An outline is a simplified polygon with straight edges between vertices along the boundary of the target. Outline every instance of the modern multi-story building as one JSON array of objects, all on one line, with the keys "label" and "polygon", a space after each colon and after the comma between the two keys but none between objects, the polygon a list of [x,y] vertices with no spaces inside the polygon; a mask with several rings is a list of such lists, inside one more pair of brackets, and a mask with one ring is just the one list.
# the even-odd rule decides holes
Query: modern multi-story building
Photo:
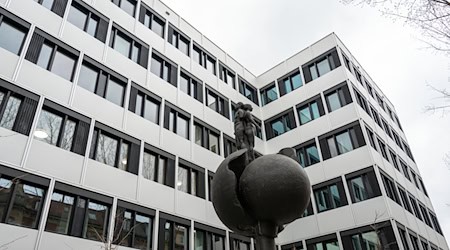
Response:
[{"label": "modern multi-story building", "polygon": [[393,106],[337,37],[331,34],[259,76],[252,74],[160,1],[153,0],[0,0],[0,249],[100,249],[121,244],[120,249],[188,249],[241,250],[254,248],[254,240],[230,232],[219,220],[210,201],[210,189],[215,171],[221,161],[235,149],[233,130],[233,108],[237,102],[252,103],[255,117],[261,124],[255,148],[261,154],[274,153],[285,147],[295,147],[299,161],[306,170],[313,186],[310,205],[302,218],[287,226],[276,241],[280,249],[401,249],[426,250],[449,249]]}]

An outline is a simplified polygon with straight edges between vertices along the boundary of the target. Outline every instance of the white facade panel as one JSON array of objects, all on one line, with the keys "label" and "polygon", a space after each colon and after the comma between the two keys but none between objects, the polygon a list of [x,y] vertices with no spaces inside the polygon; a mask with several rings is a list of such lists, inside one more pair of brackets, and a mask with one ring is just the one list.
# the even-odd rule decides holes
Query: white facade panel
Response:
[{"label": "white facade panel", "polygon": [[18,56],[2,48],[0,48],[0,58],[2,58],[2,60],[0,60],[0,76],[5,79],[12,80],[14,75],[15,69],[19,60]]}]

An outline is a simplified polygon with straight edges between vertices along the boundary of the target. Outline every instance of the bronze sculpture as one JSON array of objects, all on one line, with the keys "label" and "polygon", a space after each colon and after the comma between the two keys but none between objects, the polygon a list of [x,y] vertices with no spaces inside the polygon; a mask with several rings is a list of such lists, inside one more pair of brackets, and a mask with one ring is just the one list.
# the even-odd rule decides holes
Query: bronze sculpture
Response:
[{"label": "bronze sculpture", "polygon": [[216,172],[212,185],[212,201],[217,214],[224,224],[236,233],[256,238],[256,250],[275,250],[275,237],[283,230],[285,225],[301,217],[309,202],[311,186],[305,171],[296,160],[295,150],[291,148],[284,148],[276,154],[265,155],[255,159],[254,149],[254,140],[257,124],[253,118],[251,105],[238,103],[236,108],[235,121],[235,132],[237,151],[229,155],[220,165]]}]

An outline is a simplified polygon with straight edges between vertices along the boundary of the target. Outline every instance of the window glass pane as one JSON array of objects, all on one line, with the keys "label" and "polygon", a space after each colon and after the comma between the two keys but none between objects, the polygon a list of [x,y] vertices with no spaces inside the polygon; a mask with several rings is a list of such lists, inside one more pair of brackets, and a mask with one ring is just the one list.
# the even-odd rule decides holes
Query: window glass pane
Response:
[{"label": "window glass pane", "polygon": [[195,125],[195,143],[198,145],[202,146],[203,142],[202,144],[203,132],[203,128],[201,126]]},{"label": "window glass pane", "polygon": [[301,85],[302,87],[302,82],[300,73],[297,74],[291,78],[292,84],[293,89],[296,89],[300,87]]},{"label": "window glass pane", "polygon": [[309,161],[311,165],[320,162],[320,159],[318,151],[316,146],[313,146],[306,148],[306,152],[308,156]]},{"label": "window glass pane", "polygon": [[178,49],[184,53],[184,54],[189,55],[189,41],[187,41],[184,39],[180,37],[178,47]]},{"label": "window glass pane", "polygon": [[190,194],[195,195],[197,194],[197,172],[195,171],[191,171],[190,180]]},{"label": "window glass pane", "polygon": [[48,111],[44,110],[42,110],[37,126],[36,131],[39,131],[43,135],[35,138],[39,139],[37,140],[43,141],[50,144],[55,145],[57,144],[61,128],[63,118]]},{"label": "window glass pane", "polygon": [[2,105],[3,99],[5,95],[3,92],[2,93],[0,89],[0,107]]},{"label": "window glass pane", "polygon": [[364,185],[362,175],[351,180],[350,181],[350,188],[352,189],[354,196],[354,198],[355,202],[359,202],[367,199],[368,197],[367,190],[366,190]]},{"label": "window glass pane", "polygon": [[310,106],[312,114],[312,119],[316,119],[320,117],[320,114],[317,102],[315,102],[310,105]]},{"label": "window glass pane", "polygon": [[187,139],[188,139],[188,127],[189,125],[187,120],[179,116],[177,116],[177,124],[176,133],[181,136]]},{"label": "window glass pane", "polygon": [[275,86],[267,90],[267,97],[269,102],[272,101],[276,100],[277,98],[277,91]]},{"label": "window glass pane", "polygon": [[331,186],[330,187],[331,199],[333,206],[333,208],[339,207],[341,203],[340,199],[340,195],[338,190],[337,185],[333,185]]},{"label": "window glass pane", "polygon": [[13,96],[11,96],[8,100],[3,116],[0,122],[0,126],[4,128],[9,129],[11,130],[13,127],[22,101],[19,99]]},{"label": "window glass pane", "polygon": [[213,250],[225,250],[224,242],[224,238],[220,236],[217,235],[213,235]]},{"label": "window glass pane", "polygon": [[115,37],[114,42],[113,48],[120,53],[127,57],[131,56],[130,55],[131,46],[131,42],[129,39],[125,38],[123,34],[118,31]]},{"label": "window glass pane", "polygon": [[155,173],[156,157],[155,155],[145,152],[144,151],[143,158],[143,177],[150,180],[155,180]]},{"label": "window glass pane", "polygon": [[61,141],[61,148],[62,148],[69,151],[72,149],[73,140],[76,127],[76,122],[75,122],[71,120],[67,120],[65,124],[64,130],[63,137]]},{"label": "window glass pane", "polygon": [[165,158],[159,157],[158,162],[158,171],[157,182],[163,184],[165,183],[166,169],[167,169],[166,164],[167,166],[167,162]]},{"label": "window glass pane", "polygon": [[180,82],[180,90],[187,94],[189,94],[189,79],[185,76],[182,74],[181,73]]},{"label": "window glass pane", "polygon": [[72,79],[72,75],[75,65],[76,60],[68,54],[62,52],[58,50],[57,50],[55,55],[54,60],[52,63],[52,66],[50,71],[62,77],[67,80],[71,81]]},{"label": "window glass pane", "polygon": [[208,108],[209,107],[212,109],[217,111],[217,98],[214,94],[213,96],[208,90],[207,101]]},{"label": "window glass pane", "polygon": [[309,65],[309,69],[311,76],[312,80],[317,79],[315,78],[319,78],[318,77],[315,65],[311,65],[310,67]]},{"label": "window glass pane", "polygon": [[350,151],[354,149],[353,148],[351,140],[350,135],[347,131],[343,133],[336,136],[336,141],[338,149],[339,154],[345,153]]},{"label": "window glass pane", "polygon": [[123,99],[125,88],[122,84],[118,83],[116,80],[110,79],[109,79],[106,91],[105,98],[110,101],[120,106],[124,105],[123,104]]},{"label": "window glass pane", "polygon": [[95,161],[96,160],[100,162],[111,166],[115,166],[115,162],[118,144],[117,140],[103,134],[100,134],[97,145]]},{"label": "window glass pane", "polygon": [[330,205],[328,201],[329,196],[327,188],[323,188],[323,189],[315,191],[315,196],[317,204],[318,210],[320,212],[326,210],[330,208]]},{"label": "window glass pane", "polygon": [[173,237],[172,234],[172,224],[171,222],[167,222],[165,223],[164,240],[164,250],[171,250],[172,248]]},{"label": "window glass pane", "polygon": [[159,110],[159,104],[154,103],[153,101],[147,98],[145,101],[145,108],[144,117],[154,123],[158,124]]},{"label": "window glass pane", "polygon": [[135,43],[133,46],[131,58],[131,60],[137,63],[139,62],[140,50],[141,47]]},{"label": "window glass pane", "polygon": [[118,245],[127,246],[131,246],[130,242],[132,241],[132,231],[133,216],[132,212],[126,210],[126,209],[120,207],[117,209],[117,213],[115,222],[115,226],[114,239],[117,239],[118,243]]},{"label": "window glass pane", "polygon": [[301,150],[298,150],[297,155],[297,157],[301,166],[304,167],[308,166],[307,165],[305,159],[305,155],[303,151],[303,149],[299,149]]},{"label": "window glass pane", "polygon": [[338,94],[339,93],[335,92],[327,96],[327,99],[330,110],[329,111],[331,112],[335,110],[340,108],[341,106],[341,105]]},{"label": "window glass pane", "polygon": [[151,244],[152,226],[152,220],[150,217],[137,214],[136,215],[136,219],[134,231],[134,242],[133,246],[134,248],[143,249],[150,249],[152,248]]},{"label": "window glass pane", "polygon": [[163,64],[161,59],[153,57],[152,56],[151,65],[151,72],[156,75],[160,77],[161,77],[162,69]]},{"label": "window glass pane", "polygon": [[84,30],[86,24],[87,18],[87,14],[83,12],[77,8],[72,5],[69,12],[68,19],[69,22],[81,29]]},{"label": "window glass pane", "polygon": [[91,18],[89,20],[86,32],[92,36],[96,37],[95,36],[97,30],[98,24],[98,20],[93,18],[91,15]]},{"label": "window glass pane", "polygon": [[175,118],[176,116],[174,112],[172,110],[169,114],[169,130],[175,132],[176,132],[175,129],[174,125],[175,123]]},{"label": "window glass pane", "polygon": [[105,235],[108,216],[108,207],[94,202],[90,201],[88,206],[87,217],[87,221],[84,226],[83,237],[89,239],[94,240],[98,241],[103,239],[98,237],[104,237]]},{"label": "window glass pane", "polygon": [[147,10],[144,16],[144,20],[143,24],[147,27],[150,28],[151,26],[151,17],[148,11]]},{"label": "window glass pane", "polygon": [[188,180],[189,174],[189,170],[180,166],[178,169],[178,183],[177,181],[178,190],[188,193],[189,189],[189,182],[188,184],[189,178]]},{"label": "window glass pane", "polygon": [[175,228],[175,250],[188,250],[188,231],[186,227],[178,225],[176,225]]},{"label": "window glass pane", "polygon": [[0,47],[1,47],[17,55],[18,55],[22,46],[26,33],[23,28],[18,28],[12,23],[7,19],[4,17],[3,21],[0,24]]},{"label": "window glass pane", "polygon": [[328,59],[326,58],[321,61],[317,63],[317,67],[319,74],[319,76],[321,76],[330,71],[331,71],[328,61]]},{"label": "window glass pane", "polygon": [[162,79],[163,79],[168,82],[170,82],[170,69],[171,69],[169,65],[166,63],[163,64],[163,68]]},{"label": "window glass pane", "polygon": [[210,71],[211,73],[215,75],[215,60],[211,59],[213,58],[207,57],[206,64],[206,69]]},{"label": "window glass pane", "polygon": [[53,47],[49,45],[44,43],[42,47],[36,64],[40,66],[45,69],[47,69],[49,64],[50,59],[53,49]]},{"label": "window glass pane", "polygon": [[134,1],[128,0],[121,0],[120,4],[120,8],[122,9],[130,15],[134,17],[135,3]]},{"label": "window glass pane", "polygon": [[201,55],[199,51],[195,49],[195,48],[194,46],[193,53],[193,60],[200,64],[201,64]]},{"label": "window glass pane", "polygon": [[9,224],[26,227],[33,228],[37,228],[38,220],[43,201],[44,190],[40,188],[22,183],[18,183],[14,193],[14,202],[12,206],[11,210],[8,215],[7,222]]},{"label": "window glass pane", "polygon": [[326,250],[338,250],[340,249],[337,241],[332,241],[334,242],[330,242],[326,243]]},{"label": "window glass pane", "polygon": [[272,121],[271,126],[273,130],[273,132],[275,136],[280,135],[286,132],[285,127],[282,121],[280,120],[274,122],[273,123]]},{"label": "window glass pane", "polygon": [[154,17],[152,24],[152,25],[151,29],[157,34],[162,37],[163,37],[164,31],[164,24],[163,22],[156,19],[156,17]]},{"label": "window glass pane", "polygon": [[291,83],[289,78],[288,77],[285,81],[284,79],[285,90],[286,88],[286,93],[288,93],[292,91],[293,90],[292,87]]},{"label": "window glass pane", "polygon": [[13,182],[11,180],[3,178],[0,178],[0,218],[4,218],[5,214],[7,211],[9,204],[10,197],[11,195]]},{"label": "window glass pane", "polygon": [[78,85],[94,93],[95,93],[96,85],[99,74],[100,73],[96,70],[90,67],[83,64],[81,68],[80,74],[79,76]]},{"label": "window glass pane", "polygon": [[331,156],[333,157],[338,155],[338,153],[335,142],[333,137],[327,139],[327,143],[329,147],[330,153]]},{"label": "window glass pane", "polygon": [[219,137],[216,135],[210,132],[209,135],[209,150],[215,153],[219,154]]},{"label": "window glass pane", "polygon": [[127,171],[128,162],[129,146],[129,144],[128,143],[122,142],[120,150],[119,163],[119,169]]},{"label": "window glass pane", "polygon": [[309,107],[307,106],[305,107],[299,111],[299,115],[301,124],[304,124],[312,120],[312,119]]},{"label": "window glass pane", "polygon": [[136,101],[135,112],[136,114],[141,116],[142,115],[143,105],[142,106],[144,97],[141,93],[138,93],[136,97]]},{"label": "window glass pane", "polygon": [[50,206],[45,230],[51,232],[63,234],[68,234],[69,232],[70,217],[72,213],[74,202],[74,197],[62,194],[55,192],[52,196],[52,200]]},{"label": "window glass pane", "polygon": [[42,6],[46,7],[47,9],[51,10],[54,2],[54,0],[43,0],[42,2]]},{"label": "window glass pane", "polygon": [[207,249],[206,244],[205,238],[205,234],[204,232],[199,230],[195,230],[194,232],[195,236],[195,240],[194,247],[195,250],[202,250]]}]

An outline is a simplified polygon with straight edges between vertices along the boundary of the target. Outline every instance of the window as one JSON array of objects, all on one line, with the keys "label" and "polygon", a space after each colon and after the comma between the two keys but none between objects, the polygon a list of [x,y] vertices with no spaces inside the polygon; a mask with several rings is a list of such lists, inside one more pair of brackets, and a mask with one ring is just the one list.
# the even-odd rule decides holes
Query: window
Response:
[{"label": "window", "polygon": [[290,109],[275,117],[273,117],[265,121],[266,135],[267,140],[268,140],[283,134],[295,128],[296,128],[296,124],[293,111],[294,110]]},{"label": "window", "polygon": [[391,120],[395,122],[394,119],[392,110],[389,108],[390,107],[386,105],[387,113],[388,113],[390,118],[391,118]]},{"label": "window", "polygon": [[0,222],[18,226],[36,229],[38,228],[40,218],[46,194],[46,190],[49,184],[49,180],[43,178],[5,167],[0,165],[0,173],[9,173],[7,174],[0,174]]},{"label": "window", "polygon": [[371,116],[371,113],[368,106],[366,99],[354,88],[354,92],[355,94],[356,100],[359,106],[370,116]]},{"label": "window", "polygon": [[134,138],[117,131],[97,122],[95,126],[91,147],[90,158],[104,164],[109,165],[134,174],[138,174],[139,157],[140,147],[140,141]]},{"label": "window", "polygon": [[219,144],[220,140],[220,132],[214,129],[210,126],[196,119],[195,119],[194,123],[195,133],[195,138],[194,142],[198,145],[203,147],[219,155],[220,155],[220,148]]},{"label": "window", "polygon": [[219,63],[219,70],[220,74],[219,76],[222,81],[228,84],[234,88],[236,88],[236,76],[235,72],[234,72],[228,68],[223,64],[220,61]]},{"label": "window", "polygon": [[348,104],[352,103],[352,101],[351,96],[346,83],[344,83],[332,89],[328,90],[324,93],[327,105],[328,111],[332,112]]},{"label": "window", "polygon": [[421,239],[422,249],[425,250],[429,250],[430,249],[428,244],[426,240],[425,239]]},{"label": "window", "polygon": [[304,212],[303,211],[302,218],[309,216],[314,215],[314,213],[311,200],[310,200],[308,205]]},{"label": "window", "polygon": [[321,98],[318,96],[319,97],[314,97],[314,101],[306,101],[309,102],[305,104],[301,104],[297,106],[297,110],[300,122],[300,126],[307,123],[315,119],[316,119],[325,114]]},{"label": "window", "polygon": [[50,10],[61,17],[63,17],[66,8],[67,2],[67,0],[33,0],[38,3],[44,7]]},{"label": "window", "polygon": [[205,198],[205,170],[197,166],[185,161],[180,158],[180,163],[178,169],[178,174],[177,189],[183,192],[191,194],[198,197]]},{"label": "window", "polygon": [[122,107],[124,106],[125,92],[127,83],[127,79],[89,58],[86,56],[81,67],[78,83],[79,86],[102,97],[111,102]]},{"label": "window", "polygon": [[41,67],[69,81],[73,80],[74,73],[78,58],[79,52],[60,42],[39,30],[38,28],[33,35],[25,58],[29,61],[36,64]]},{"label": "window", "polygon": [[[194,239],[194,250],[225,250],[225,235],[224,237],[225,232],[221,230],[217,229],[195,222]],[[212,229],[214,232],[207,231]]]},{"label": "window", "polygon": [[127,13],[133,17],[134,17],[136,8],[137,2],[136,0],[111,0],[112,2],[123,10]]},{"label": "window", "polygon": [[351,63],[347,56],[341,51],[342,56],[344,61],[344,64],[349,71],[352,72],[351,67]]},{"label": "window", "polygon": [[347,184],[349,189],[350,195],[353,203],[355,203],[370,199],[381,195],[381,193],[375,173],[372,167],[346,175]]},{"label": "window", "polygon": [[400,160],[400,164],[402,168],[402,171],[405,177],[410,181],[411,181],[411,178],[409,172],[409,168],[407,164],[406,166],[406,164],[401,158]]},{"label": "window", "polygon": [[402,141],[403,147],[405,152],[410,159],[414,162],[415,162],[414,158],[410,149],[406,142]]},{"label": "window", "polygon": [[319,141],[321,146],[322,156],[324,160],[346,153],[363,146],[366,145],[364,138],[362,134],[361,128],[358,122],[354,122],[354,123],[347,125],[326,134],[319,137]]},{"label": "window", "polygon": [[340,249],[336,234],[331,234],[329,235],[323,236],[316,238],[308,240],[306,240],[307,250],[336,250]]},{"label": "window", "polygon": [[207,52],[198,46],[199,45],[194,44],[193,47],[193,60],[202,66],[208,71],[212,73],[214,75],[216,75],[216,59]]},{"label": "window", "polygon": [[294,71],[296,72],[291,73],[287,76],[278,80],[278,83],[280,92],[280,96],[287,94],[300,87],[303,85],[302,79],[299,70]]},{"label": "window", "polygon": [[409,198],[412,209],[413,210],[416,217],[422,221],[423,221],[423,218],[420,212],[418,204],[415,198],[410,194],[409,193]]},{"label": "window", "polygon": [[397,245],[396,239],[390,221],[379,223],[368,226],[353,229],[341,232],[341,234],[343,249],[354,250],[366,250],[389,249],[399,249]]},{"label": "window", "polygon": [[398,196],[397,190],[393,181],[384,174],[381,174],[381,176],[384,186],[387,196],[398,204],[401,205],[400,200]]},{"label": "window", "polygon": [[424,205],[419,202],[419,207],[423,217],[424,221],[428,226],[432,228],[432,225],[430,217],[425,206],[426,205]]},{"label": "window", "polygon": [[159,77],[165,81],[171,84],[176,87],[177,87],[177,65],[170,62],[166,59],[163,59],[163,57],[153,51],[152,55],[151,64],[151,69],[150,67],[151,72]]},{"label": "window", "polygon": [[175,156],[148,144],[145,144],[144,149],[143,159],[142,174],[145,179],[151,180],[170,187],[174,187],[175,177]]},{"label": "window", "polygon": [[355,68],[354,69],[355,76],[357,80],[361,85],[363,81],[363,80],[360,72]]},{"label": "window", "polygon": [[256,135],[255,133],[256,137],[257,137],[262,140],[262,121],[257,118],[253,115],[252,116],[254,120],[259,126],[260,127],[256,126]]},{"label": "window", "polygon": [[177,30],[170,24],[169,23],[168,36],[168,42],[178,49],[183,53],[188,56],[190,56],[190,38]]},{"label": "window", "polygon": [[212,201],[212,184],[214,177],[214,173],[208,170],[208,178],[207,176],[208,180],[208,201]]},{"label": "window", "polygon": [[189,250],[189,230],[190,220],[184,219],[160,212],[159,230],[158,237],[158,249],[171,250]]},{"label": "window", "polygon": [[141,2],[140,8],[139,21],[140,22],[148,28],[154,32],[161,37],[164,38],[164,31],[165,23],[166,23],[165,19],[156,14],[154,11]]},{"label": "window", "polygon": [[377,138],[378,143],[380,151],[382,156],[385,160],[389,161],[388,154],[387,156],[386,144],[379,138]]},{"label": "window", "polygon": [[417,176],[411,168],[410,170],[411,177],[413,181],[413,182],[417,188],[418,189],[420,190],[420,188],[419,184],[417,180]]},{"label": "window", "polygon": [[[88,139],[88,135],[90,127],[90,119],[47,100],[45,100],[43,109],[41,112],[34,135],[36,139],[61,148],[81,155],[85,155],[86,148]],[[65,113],[71,114],[69,116]]]},{"label": "window", "polygon": [[187,113],[171,107],[173,107],[172,105],[168,105],[166,104],[164,112],[164,128],[165,128],[179,135],[184,138],[189,140],[190,136],[189,135],[189,131],[190,115]]},{"label": "window", "polygon": [[375,93],[377,101],[380,107],[384,110],[385,110],[385,106],[384,103],[383,98],[378,95],[378,93]]},{"label": "window", "polygon": [[77,1],[73,1],[69,11],[68,21],[77,27],[86,32],[90,35],[96,38],[102,42],[105,42],[107,33],[109,20],[103,17],[96,13],[89,7],[83,3]]},{"label": "window", "polygon": [[376,144],[375,141],[374,133],[366,126],[366,130],[370,145],[376,150],[377,150]]},{"label": "window", "polygon": [[314,139],[300,145],[296,147],[295,147],[298,160],[301,166],[305,168],[306,167],[313,165],[320,162],[320,158],[318,150]]},{"label": "window", "polygon": [[39,96],[18,87],[10,83],[0,79],[0,127],[17,132],[24,135],[29,135],[38,104]]},{"label": "window", "polygon": [[373,99],[374,97],[374,92],[372,86],[366,81],[365,80],[367,90],[368,92],[372,97]]},{"label": "window", "polygon": [[112,244],[141,249],[152,249],[153,220],[154,212],[153,210],[135,205],[130,203],[119,200],[115,220],[114,235]]},{"label": "window", "polygon": [[419,177],[418,176],[420,187],[421,185],[421,189],[426,196],[428,197],[428,194],[423,182],[421,178]]},{"label": "window", "polygon": [[250,238],[249,238],[234,234],[235,233],[230,233],[230,247],[229,245],[230,250],[250,250]]},{"label": "window", "polygon": [[408,197],[405,190],[399,186],[398,187],[398,188],[401,200],[402,200],[403,206],[405,209],[411,213],[413,213],[412,210]]},{"label": "window", "polygon": [[372,114],[372,117],[376,123],[380,128],[384,128],[382,126],[378,112],[370,105],[370,109]]},{"label": "window", "polygon": [[[109,46],[118,52],[131,60],[136,63],[145,68],[147,68],[148,62],[148,45],[140,41],[121,28],[118,27],[118,25],[114,24],[112,30],[110,41],[110,45]],[[127,2],[129,0],[120,0],[123,2]]]},{"label": "window", "polygon": [[181,68],[179,86],[181,91],[187,94],[202,103],[203,103],[203,85],[201,81],[194,77],[189,74],[188,72]]},{"label": "window", "polygon": [[306,84],[307,83],[333,70],[341,65],[336,49],[337,48],[333,48],[333,49],[302,66],[303,71],[305,80]]},{"label": "window", "polygon": [[247,82],[240,78],[239,79],[239,92],[247,98],[257,105],[259,105],[258,97],[257,94],[257,90]]},{"label": "window", "polygon": [[413,248],[413,250],[420,250],[420,249],[417,237],[414,235],[410,233],[410,235],[409,233],[411,241]]},{"label": "window", "polygon": [[397,133],[392,129],[392,132],[395,143],[403,150],[403,148],[399,137]]},{"label": "window", "polygon": [[312,186],[315,199],[317,209],[318,213],[333,209],[343,206],[347,205],[347,201],[343,185],[340,177],[335,179],[321,184],[316,185]]},{"label": "window", "polygon": [[409,246],[408,242],[407,237],[406,231],[402,228],[398,227],[398,229],[402,243],[403,249],[410,249]]},{"label": "window", "polygon": [[392,134],[389,126],[385,120],[384,119],[380,119],[382,120],[383,127],[387,135],[392,139],[393,139],[393,135]]},{"label": "window", "polygon": [[281,250],[303,250],[303,244],[300,240],[299,242],[283,245],[281,246]]},{"label": "window", "polygon": [[391,162],[398,171],[400,171],[398,160],[396,155],[392,149],[390,147],[389,149],[390,156],[391,158]]},{"label": "window", "polygon": [[129,109],[132,112],[156,124],[159,124],[160,108],[161,102],[161,98],[133,83],[131,89]]},{"label": "window", "polygon": [[395,121],[400,129],[401,130],[403,131],[402,127],[399,120],[398,116],[394,114]]},{"label": "window", "polygon": [[443,233],[441,229],[440,225],[437,219],[436,215],[429,210],[429,215],[431,219],[431,221],[433,225],[433,227],[436,231],[437,232],[442,235],[443,235]]},{"label": "window", "polygon": [[7,50],[13,54],[20,55],[24,44],[25,39],[27,35],[30,25],[31,24],[27,23],[2,9],[0,9],[0,47]]},{"label": "window", "polygon": [[45,231],[55,233],[73,236],[98,241],[103,241],[107,234],[110,209],[112,202],[112,198],[57,182],[55,185],[55,190],[52,195]]},{"label": "window", "polygon": [[237,151],[235,140],[228,136],[224,134],[223,133],[224,139],[224,155],[225,159],[227,157],[234,152]]},{"label": "window", "polygon": [[206,102],[207,106],[218,113],[227,118],[229,118],[229,103],[228,99],[219,94],[208,87],[206,87]]},{"label": "window", "polygon": [[277,89],[275,83],[273,83],[268,86],[267,86],[260,90],[260,91],[262,106],[266,105],[271,102],[276,100],[278,97]]}]

